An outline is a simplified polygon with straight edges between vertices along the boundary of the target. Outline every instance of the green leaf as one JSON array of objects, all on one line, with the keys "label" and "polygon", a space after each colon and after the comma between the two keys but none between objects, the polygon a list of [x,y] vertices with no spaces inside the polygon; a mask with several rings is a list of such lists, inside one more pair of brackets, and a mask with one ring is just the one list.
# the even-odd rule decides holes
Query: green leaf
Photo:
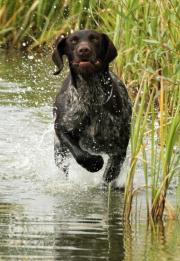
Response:
[{"label": "green leaf", "polygon": [[152,39],[144,39],[143,41],[150,44],[160,44],[160,42],[156,40]]}]

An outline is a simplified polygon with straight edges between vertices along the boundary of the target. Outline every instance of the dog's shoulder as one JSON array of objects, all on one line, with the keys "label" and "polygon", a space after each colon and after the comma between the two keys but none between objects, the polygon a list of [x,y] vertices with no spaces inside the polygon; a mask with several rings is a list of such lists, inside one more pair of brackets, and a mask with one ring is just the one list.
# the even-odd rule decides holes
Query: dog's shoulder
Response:
[{"label": "dog's shoulder", "polygon": [[119,92],[120,90],[121,95],[124,95],[126,98],[128,95],[127,88],[123,81],[120,79],[119,78],[115,73],[111,72],[110,73],[111,77],[115,87],[116,87]]}]

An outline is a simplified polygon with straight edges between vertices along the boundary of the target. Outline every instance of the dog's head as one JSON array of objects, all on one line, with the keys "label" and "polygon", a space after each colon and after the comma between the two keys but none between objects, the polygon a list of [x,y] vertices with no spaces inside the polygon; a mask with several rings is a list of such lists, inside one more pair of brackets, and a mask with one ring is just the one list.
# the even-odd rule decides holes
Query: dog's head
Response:
[{"label": "dog's head", "polygon": [[109,64],[117,55],[117,51],[111,40],[110,40],[106,34],[100,33],[93,30],[82,30],[73,33],[65,37],[61,35],[57,40],[55,44],[55,48],[52,55],[52,58],[59,70],[55,74],[60,73],[63,67],[63,55],[67,56],[71,69],[77,73],[85,74],[89,74],[107,69]]}]

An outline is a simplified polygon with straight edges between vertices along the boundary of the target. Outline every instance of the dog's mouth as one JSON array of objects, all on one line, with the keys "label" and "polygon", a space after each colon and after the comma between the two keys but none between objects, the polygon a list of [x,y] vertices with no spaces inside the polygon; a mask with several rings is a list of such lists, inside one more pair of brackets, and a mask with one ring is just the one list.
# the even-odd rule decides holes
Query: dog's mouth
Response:
[{"label": "dog's mouth", "polygon": [[81,61],[76,61],[72,63],[74,66],[85,67],[97,66],[100,65],[100,61],[98,60],[94,61],[86,60],[79,60]]}]

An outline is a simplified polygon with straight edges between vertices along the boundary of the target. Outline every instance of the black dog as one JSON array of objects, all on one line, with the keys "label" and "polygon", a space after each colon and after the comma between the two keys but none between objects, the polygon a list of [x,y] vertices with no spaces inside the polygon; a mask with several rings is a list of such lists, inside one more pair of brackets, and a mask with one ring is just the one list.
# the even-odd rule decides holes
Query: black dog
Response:
[{"label": "black dog", "polygon": [[117,55],[116,49],[110,39],[105,34],[90,30],[82,30],[73,33],[65,37],[60,36],[57,40],[53,54],[52,59],[59,69],[55,74],[59,74],[63,67],[63,61],[62,56],[66,55],[69,62],[70,72],[64,82],[56,99],[54,107],[55,125],[55,131],[58,138],[58,144],[55,144],[55,155],[56,159],[60,155],[62,160],[66,156],[70,151],[79,165],[91,172],[99,171],[103,165],[103,158],[96,153],[105,153],[109,155],[108,163],[103,177],[106,182],[110,182],[118,176],[120,172],[121,166],[125,158],[130,135],[130,124],[132,111],[131,104],[125,85],[113,73],[109,72],[109,64]]}]

